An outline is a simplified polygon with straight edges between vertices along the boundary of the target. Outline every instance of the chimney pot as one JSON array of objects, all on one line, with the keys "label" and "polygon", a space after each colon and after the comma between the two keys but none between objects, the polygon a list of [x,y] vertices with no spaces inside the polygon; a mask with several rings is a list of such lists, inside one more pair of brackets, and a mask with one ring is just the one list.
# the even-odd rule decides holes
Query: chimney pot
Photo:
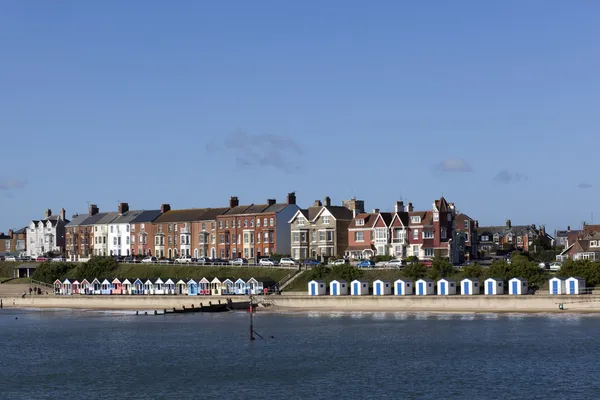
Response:
[{"label": "chimney pot", "polygon": [[506,222],[506,228],[509,229],[511,228],[511,221],[509,218]]},{"label": "chimney pot", "polygon": [[119,214],[123,214],[129,211],[129,208],[128,203],[124,202],[120,202],[122,203],[119,203],[118,210]]},{"label": "chimney pot", "polygon": [[49,208],[45,210],[45,218],[49,218],[52,214],[51,208],[50,210]]},{"label": "chimney pot", "polygon": [[267,199],[267,202],[268,206],[272,206],[272,205],[276,204],[276,199]]},{"label": "chimney pot", "polygon": [[325,197],[324,201],[324,205],[327,206],[331,206],[331,201],[330,197],[326,196],[328,197]]},{"label": "chimney pot", "polygon": [[99,210],[96,204],[90,204],[89,207],[89,215],[90,217],[98,213],[99,211]]},{"label": "chimney pot", "polygon": [[413,212],[414,210],[413,203],[409,203],[407,207],[407,211],[409,212]]},{"label": "chimney pot", "polygon": [[59,216],[59,218],[63,220],[64,222],[66,219],[66,210],[63,208],[61,208]]},{"label": "chimney pot", "polygon": [[313,204],[313,207],[318,207],[322,206],[322,204],[320,200],[315,200]]},{"label": "chimney pot", "polygon": [[571,227],[569,225],[567,228],[568,233],[569,232],[571,231]]},{"label": "chimney pot", "polygon": [[380,212],[380,209],[376,208],[372,210],[372,213],[376,214]]},{"label": "chimney pot", "polygon": [[160,207],[161,213],[162,214],[163,214],[171,210],[171,208],[170,204],[161,204],[161,209]]},{"label": "chimney pot", "polygon": [[238,206],[239,206],[239,201],[238,197],[234,196],[232,196],[230,197],[229,208],[234,208]]},{"label": "chimney pot", "polygon": [[287,200],[287,204],[296,204],[296,197],[295,192],[290,192],[292,193],[288,193]]},{"label": "chimney pot", "polygon": [[404,205],[403,201],[397,201],[394,208],[396,213],[404,211]]}]

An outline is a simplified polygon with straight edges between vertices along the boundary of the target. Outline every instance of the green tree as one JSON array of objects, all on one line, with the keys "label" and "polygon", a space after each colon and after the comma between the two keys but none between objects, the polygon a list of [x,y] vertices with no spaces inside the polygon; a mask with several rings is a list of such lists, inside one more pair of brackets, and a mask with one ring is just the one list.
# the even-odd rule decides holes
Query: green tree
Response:
[{"label": "green tree", "polygon": [[57,279],[62,280],[68,272],[72,269],[72,265],[67,263],[57,262],[44,262],[37,267],[33,275],[33,279],[51,284]]},{"label": "green tree", "polygon": [[417,256],[410,256],[406,258],[407,265],[408,264],[417,263],[419,262],[419,260]]},{"label": "green tree", "polygon": [[412,279],[415,281],[419,279],[425,278],[427,275],[427,269],[425,265],[421,263],[410,263],[403,269],[402,273],[403,275]]},{"label": "green tree", "polygon": [[79,265],[77,269],[75,274],[78,279],[91,279],[103,277],[112,278],[112,274],[117,270],[118,266],[118,262],[114,258],[110,257],[93,257],[87,262]]},{"label": "green tree", "polygon": [[451,277],[455,272],[455,268],[446,258],[438,257],[433,258],[431,267],[427,270],[427,278],[434,280],[438,280],[443,277]]},{"label": "green tree", "polygon": [[310,280],[323,280],[331,273],[331,269],[329,267],[319,264],[311,269],[309,273]]},{"label": "green tree", "polygon": [[477,263],[473,263],[462,268],[461,274],[462,278],[472,278],[480,280],[484,277],[484,272],[481,266]]},{"label": "green tree", "polygon": [[356,279],[360,279],[363,275],[363,271],[351,265],[345,264],[339,264],[334,266],[331,270],[331,277],[335,279],[341,279],[350,282]]}]

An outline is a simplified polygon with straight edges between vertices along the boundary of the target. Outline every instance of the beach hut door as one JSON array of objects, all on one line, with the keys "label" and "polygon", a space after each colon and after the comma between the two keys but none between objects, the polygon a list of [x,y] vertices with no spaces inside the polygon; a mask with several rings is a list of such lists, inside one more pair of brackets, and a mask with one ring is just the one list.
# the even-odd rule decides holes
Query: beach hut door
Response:
[{"label": "beach hut door", "polygon": [[441,295],[445,295],[446,293],[446,283],[444,282],[440,282],[440,293]]},{"label": "beach hut door", "polygon": [[513,281],[512,284],[512,290],[513,294],[518,294],[518,283],[517,281]]},{"label": "beach hut door", "polygon": [[399,282],[397,284],[397,291],[398,295],[402,295],[403,294],[402,291],[402,284],[403,283]]},{"label": "beach hut door", "polygon": [[424,293],[424,286],[423,282],[419,282],[419,284],[418,293],[421,295],[425,294]]},{"label": "beach hut door", "polygon": [[464,294],[467,295],[469,294],[469,283],[467,282],[465,282],[463,286],[464,286],[463,289]]},{"label": "beach hut door", "polygon": [[336,283],[335,282],[332,286],[333,291],[333,295],[338,295],[338,284]]},{"label": "beach hut door", "polygon": [[376,295],[381,295],[381,285],[382,285],[381,283],[377,283],[376,286]]},{"label": "beach hut door", "polygon": [[488,282],[488,294],[494,294],[494,282],[490,282],[492,281]]},{"label": "beach hut door", "polygon": [[575,294],[575,282],[576,281],[572,280],[568,283],[570,284],[570,289],[569,294]]},{"label": "beach hut door", "polygon": [[554,294],[558,294],[558,283],[555,279],[555,281],[553,281],[552,286],[552,293]]},{"label": "beach hut door", "polygon": [[311,283],[311,295],[314,295],[312,296],[316,295],[316,285],[315,283]]},{"label": "beach hut door", "polygon": [[359,285],[356,281],[356,283],[354,283],[354,294],[357,295],[359,294]]}]

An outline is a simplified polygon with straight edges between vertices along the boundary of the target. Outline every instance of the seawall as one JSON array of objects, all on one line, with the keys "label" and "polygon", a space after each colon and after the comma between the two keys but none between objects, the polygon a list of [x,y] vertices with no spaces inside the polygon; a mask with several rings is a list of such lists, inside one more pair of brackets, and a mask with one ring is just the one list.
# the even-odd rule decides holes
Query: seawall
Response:
[{"label": "seawall", "polygon": [[194,306],[199,308],[201,303],[205,306],[209,305],[209,301],[213,304],[226,303],[229,298],[234,302],[249,302],[248,296],[171,296],[129,296],[125,295],[117,296],[87,296],[83,295],[63,296],[28,296],[24,298],[20,297],[1,297],[4,308],[62,308],[85,309],[112,310],[157,310],[177,308]]}]

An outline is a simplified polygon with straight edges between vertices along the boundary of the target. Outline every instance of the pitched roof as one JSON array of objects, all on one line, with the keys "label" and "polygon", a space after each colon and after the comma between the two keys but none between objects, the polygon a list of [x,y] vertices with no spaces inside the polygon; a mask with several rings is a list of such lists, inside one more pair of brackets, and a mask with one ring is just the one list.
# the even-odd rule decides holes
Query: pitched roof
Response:
[{"label": "pitched roof", "polygon": [[216,219],[216,216],[224,213],[229,208],[192,208],[194,209],[171,210],[164,213],[154,220],[153,223],[161,223],[182,222],[195,221],[212,220]]},{"label": "pitched roof", "polygon": [[143,210],[133,210],[131,211],[127,211],[123,214],[119,214],[111,223],[112,224],[126,224],[130,223],[137,218],[143,213]]},{"label": "pitched roof", "polygon": [[101,219],[105,217],[108,213],[97,213],[95,214],[84,221],[85,222],[81,224],[83,225],[93,225],[98,223]]},{"label": "pitched roof", "polygon": [[14,230],[14,234],[22,234],[26,233],[27,229],[27,227],[24,227],[22,228],[15,231]]},{"label": "pitched roof", "polygon": [[261,213],[265,211],[269,206],[268,204],[253,204],[249,205],[244,205],[235,207],[223,214],[228,216],[232,215],[253,214]]},{"label": "pitched roof", "polygon": [[131,221],[129,222],[132,223],[138,223],[151,222],[161,215],[161,210],[143,210],[137,217]]},{"label": "pitched roof", "polygon": [[[91,224],[107,224],[111,223],[115,218],[119,217],[119,213],[117,212],[106,212],[108,213],[103,213],[103,215],[92,223]],[[86,224],[90,225],[90,224],[90,223],[86,221]],[[95,216],[99,215],[101,214],[97,214]]]},{"label": "pitched roof", "polygon": [[432,213],[428,211],[414,211],[408,213],[409,217],[419,216],[420,218],[420,222],[412,222],[410,218],[409,219],[409,225],[415,226],[424,225],[431,225],[433,221],[432,217]]},{"label": "pitched roof", "polygon": [[523,236],[529,233],[533,233],[537,234],[539,232],[530,225],[518,226],[512,226],[509,228],[504,225],[502,226],[481,226],[477,228],[477,231],[480,236],[483,233],[488,233],[493,235],[498,234],[501,236],[504,236],[510,233],[519,236]]},{"label": "pitched roof", "polygon": [[276,203],[276,204],[269,206],[261,212],[264,213],[278,213],[284,210],[289,204],[285,203]]},{"label": "pitched roof", "polygon": [[68,223],[67,222],[66,227],[71,227],[84,225],[84,222],[88,219],[90,218],[88,214],[82,214],[78,215],[74,218]]},{"label": "pitched roof", "polygon": [[392,219],[393,219],[394,213],[390,212],[381,212],[380,215],[383,220],[388,227],[390,226]]},{"label": "pitched roof", "polygon": [[[350,224],[348,228],[349,229],[368,229],[372,228],[377,218],[378,214],[372,213],[360,213],[355,216],[355,217]],[[364,220],[364,224],[362,225],[357,225],[357,220]]]},{"label": "pitched roof", "polygon": [[435,203],[435,207],[438,211],[443,212],[448,210],[448,204],[445,198],[442,196],[439,200],[435,200],[434,205]]},{"label": "pitched roof", "polygon": [[345,207],[341,206],[323,206],[324,208],[328,210],[335,219],[348,220],[352,220],[353,218],[353,211]]}]

